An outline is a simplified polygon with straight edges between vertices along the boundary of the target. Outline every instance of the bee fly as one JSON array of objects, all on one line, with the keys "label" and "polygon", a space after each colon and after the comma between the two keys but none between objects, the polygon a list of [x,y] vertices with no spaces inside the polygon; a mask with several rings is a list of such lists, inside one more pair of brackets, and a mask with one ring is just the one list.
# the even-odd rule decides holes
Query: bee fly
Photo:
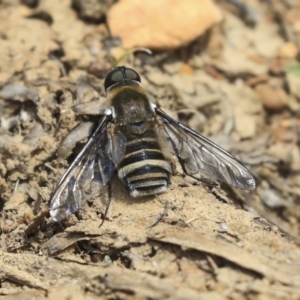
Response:
[{"label": "bee fly", "polygon": [[[145,91],[141,86],[141,80],[139,74],[132,69],[124,67],[117,67],[108,74],[105,80],[105,88],[110,105],[100,117],[99,124],[87,143],[60,180],[53,194],[50,207],[50,213],[53,220],[58,222],[82,207],[87,196],[87,191],[92,188],[100,189],[109,182],[116,169],[120,179],[129,190],[131,196],[136,197],[159,194],[165,192],[169,186],[172,169],[170,153],[175,153],[186,175],[201,180],[200,173],[242,189],[254,190],[256,186],[254,178],[244,165],[232,155],[190,128],[173,119],[151,102]],[[109,197],[109,203],[111,199],[111,191]]]}]

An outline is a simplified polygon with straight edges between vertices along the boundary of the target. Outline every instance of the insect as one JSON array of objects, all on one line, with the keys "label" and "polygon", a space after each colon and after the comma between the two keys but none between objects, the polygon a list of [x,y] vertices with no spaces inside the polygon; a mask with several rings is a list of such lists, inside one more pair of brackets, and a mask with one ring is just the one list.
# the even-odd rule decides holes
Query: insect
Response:
[{"label": "insect", "polygon": [[[145,91],[141,86],[141,78],[135,70],[125,67],[117,67],[108,74],[104,83],[110,105],[100,116],[99,123],[89,140],[60,180],[53,194],[50,207],[50,215],[54,221],[59,221],[83,207],[86,196],[92,188],[100,189],[107,184],[109,185],[115,170],[123,183],[128,189],[132,197],[138,197],[158,194],[167,191],[172,171],[171,154],[175,154],[185,174],[200,180],[200,173],[228,184],[243,189],[253,190],[257,187],[254,178],[244,165],[232,155],[200,134],[170,117],[150,101]],[[111,191],[109,197],[109,204],[111,197]]]}]

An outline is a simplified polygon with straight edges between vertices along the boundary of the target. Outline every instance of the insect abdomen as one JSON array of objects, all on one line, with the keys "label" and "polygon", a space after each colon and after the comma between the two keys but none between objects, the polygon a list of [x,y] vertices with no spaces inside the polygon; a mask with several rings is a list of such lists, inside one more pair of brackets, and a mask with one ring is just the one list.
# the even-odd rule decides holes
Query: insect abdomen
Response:
[{"label": "insect abdomen", "polygon": [[171,164],[164,156],[161,150],[160,145],[157,140],[154,130],[149,130],[141,135],[134,135],[127,137],[127,142],[125,156],[118,169],[118,176],[129,189],[132,197],[136,197],[157,194],[165,192],[170,182]]}]

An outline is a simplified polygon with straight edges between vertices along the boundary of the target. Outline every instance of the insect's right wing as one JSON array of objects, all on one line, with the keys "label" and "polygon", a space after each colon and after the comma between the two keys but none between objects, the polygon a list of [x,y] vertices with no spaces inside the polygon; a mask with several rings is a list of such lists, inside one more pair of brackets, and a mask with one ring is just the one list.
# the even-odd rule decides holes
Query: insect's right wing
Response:
[{"label": "insect's right wing", "polygon": [[123,157],[125,152],[126,143],[126,139],[120,132],[112,133],[108,130],[110,116],[102,116],[98,126],[84,147],[60,180],[52,196],[50,207],[50,215],[54,221],[60,221],[62,220],[82,207],[92,188],[97,190],[103,187],[109,181],[113,174],[116,167]]},{"label": "insect's right wing", "polygon": [[229,153],[203,136],[186,126],[170,117],[157,107],[156,112],[158,116],[158,122],[160,125],[158,129],[158,135],[164,139],[168,148],[174,151],[180,162],[184,172],[188,175],[197,179],[199,179],[199,173],[202,173],[212,178],[219,180],[236,187],[243,189],[253,190],[257,187],[255,181],[252,175],[247,169],[239,160]]}]

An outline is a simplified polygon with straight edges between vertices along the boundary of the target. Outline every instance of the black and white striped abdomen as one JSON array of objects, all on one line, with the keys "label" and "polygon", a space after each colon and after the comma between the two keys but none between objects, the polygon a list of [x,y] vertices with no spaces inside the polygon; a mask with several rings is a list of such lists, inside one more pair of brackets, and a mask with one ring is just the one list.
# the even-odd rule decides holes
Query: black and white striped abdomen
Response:
[{"label": "black and white striped abdomen", "polygon": [[157,194],[165,192],[170,182],[171,164],[163,155],[159,142],[157,140],[155,130],[148,130],[147,132],[141,135],[134,135],[127,137],[126,150],[124,158],[118,169],[118,176],[129,189],[132,197],[136,197]]}]

